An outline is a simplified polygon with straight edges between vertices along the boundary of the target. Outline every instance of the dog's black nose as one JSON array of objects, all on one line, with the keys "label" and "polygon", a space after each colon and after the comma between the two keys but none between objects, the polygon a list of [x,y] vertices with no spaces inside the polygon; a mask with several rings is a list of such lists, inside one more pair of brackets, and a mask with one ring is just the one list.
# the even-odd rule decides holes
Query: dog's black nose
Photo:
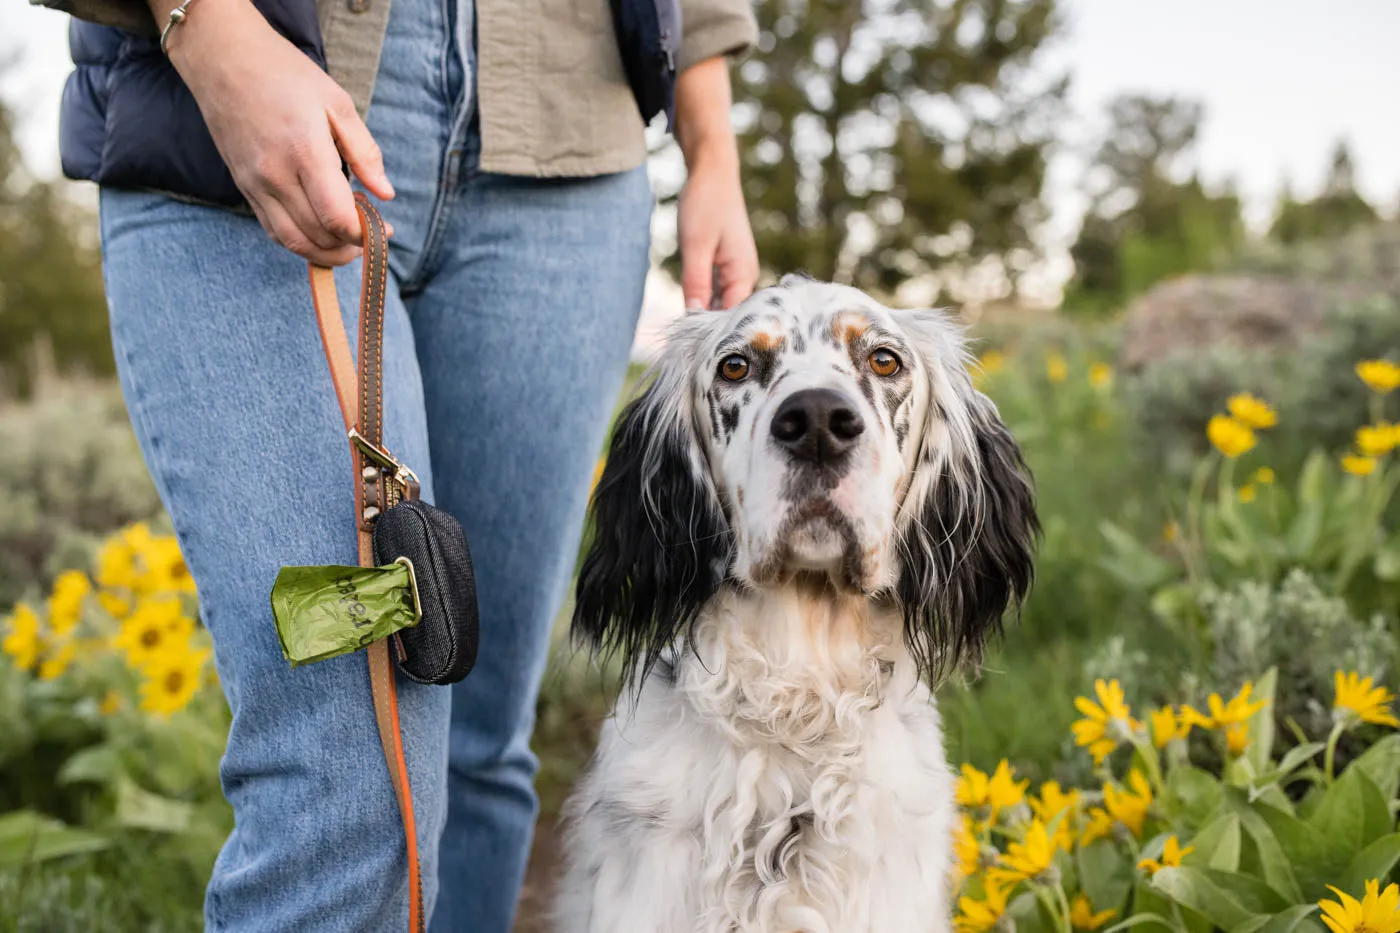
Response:
[{"label": "dog's black nose", "polygon": [[795,458],[817,464],[825,464],[838,459],[852,448],[864,430],[864,423],[853,401],[843,393],[830,389],[809,389],[795,392],[783,401],[773,419],[770,430],[775,441]]}]

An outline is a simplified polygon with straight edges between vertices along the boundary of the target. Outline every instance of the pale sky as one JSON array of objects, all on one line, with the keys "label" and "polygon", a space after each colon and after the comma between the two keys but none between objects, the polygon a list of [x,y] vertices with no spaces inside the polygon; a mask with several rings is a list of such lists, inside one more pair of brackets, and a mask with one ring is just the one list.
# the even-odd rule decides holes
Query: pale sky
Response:
[{"label": "pale sky", "polygon": [[[1074,150],[1088,148],[1107,99],[1124,92],[1168,93],[1200,99],[1207,113],[1196,159],[1207,181],[1236,178],[1252,224],[1264,224],[1283,178],[1291,178],[1299,195],[1311,194],[1321,184],[1335,140],[1344,137],[1353,145],[1362,193],[1389,215],[1400,205],[1400,122],[1395,101],[1400,91],[1400,0],[1066,0],[1070,36],[1052,51],[1048,61],[1070,69],[1073,118],[1066,127],[1068,150],[1054,161],[1048,187],[1054,217],[1045,237],[1050,258],[1046,277],[1053,282],[1068,273],[1064,250],[1077,228],[1082,203],[1075,193],[1081,168]],[[0,53],[18,48],[21,62],[0,85],[0,92],[18,108],[23,122],[22,142],[28,163],[41,176],[57,175],[56,115],[63,79],[69,69],[65,35],[66,17],[12,0],[0,3]]]}]

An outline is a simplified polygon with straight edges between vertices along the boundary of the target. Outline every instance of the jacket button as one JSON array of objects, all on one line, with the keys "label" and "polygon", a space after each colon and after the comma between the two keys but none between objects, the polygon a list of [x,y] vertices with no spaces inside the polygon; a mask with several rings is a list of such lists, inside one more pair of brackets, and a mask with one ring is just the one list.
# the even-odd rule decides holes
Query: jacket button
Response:
[{"label": "jacket button", "polygon": [[362,13],[367,12],[370,8],[372,0],[346,0],[347,7],[351,12],[358,13]]}]

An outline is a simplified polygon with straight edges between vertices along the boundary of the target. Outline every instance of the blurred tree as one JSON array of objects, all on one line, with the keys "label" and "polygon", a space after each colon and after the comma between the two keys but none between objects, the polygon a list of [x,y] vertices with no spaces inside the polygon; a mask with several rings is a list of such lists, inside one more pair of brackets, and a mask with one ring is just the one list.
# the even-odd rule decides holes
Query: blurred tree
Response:
[{"label": "blurred tree", "polygon": [[1091,200],[1077,239],[1070,250],[1076,269],[1065,299],[1066,308],[1097,313],[1117,308],[1122,302],[1167,277],[1209,267],[1219,256],[1237,247],[1243,236],[1240,200],[1231,181],[1218,193],[1209,192],[1194,172],[1178,182],[1199,132],[1204,110],[1198,102],[1130,94],[1113,100],[1108,107],[1109,127],[1091,163],[1086,186]]},{"label": "blurred tree", "polygon": [[1334,149],[1328,176],[1321,194],[1314,200],[1303,202],[1294,198],[1290,185],[1286,184],[1279,198],[1269,236],[1284,244],[1334,238],[1357,228],[1372,225],[1379,220],[1376,210],[1355,190],[1355,161],[1346,142],[1339,141]]},{"label": "blurred tree", "polygon": [[1039,75],[1040,52],[1061,30],[1057,0],[759,0],[760,49],[736,71],[735,94],[746,195],[762,261],[770,271],[798,270],[888,293],[907,280],[994,257],[1012,278],[1035,258],[1031,235],[1046,213],[1040,196],[1048,153],[1062,108],[1065,78]]},{"label": "blurred tree", "polygon": [[15,140],[14,112],[0,100],[0,397],[7,393],[28,394],[38,369],[46,365],[98,374],[111,374],[113,365],[102,286],[100,256],[91,215],[66,199],[57,184],[38,181],[26,173]]}]

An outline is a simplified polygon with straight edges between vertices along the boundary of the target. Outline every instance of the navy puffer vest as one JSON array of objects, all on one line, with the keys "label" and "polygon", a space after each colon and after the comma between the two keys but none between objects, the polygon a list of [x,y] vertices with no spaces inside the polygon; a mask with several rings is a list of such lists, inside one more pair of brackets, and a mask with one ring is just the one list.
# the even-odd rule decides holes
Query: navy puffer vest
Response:
[{"label": "navy puffer vest", "polygon": [[[159,190],[186,199],[240,208],[245,202],[212,140],[194,98],[160,50],[157,40],[73,19],[70,28],[70,49],[76,68],[64,87],[60,119],[60,151],[64,175],[113,187]],[[253,0],[272,26],[324,69],[325,59],[315,0]]]}]

